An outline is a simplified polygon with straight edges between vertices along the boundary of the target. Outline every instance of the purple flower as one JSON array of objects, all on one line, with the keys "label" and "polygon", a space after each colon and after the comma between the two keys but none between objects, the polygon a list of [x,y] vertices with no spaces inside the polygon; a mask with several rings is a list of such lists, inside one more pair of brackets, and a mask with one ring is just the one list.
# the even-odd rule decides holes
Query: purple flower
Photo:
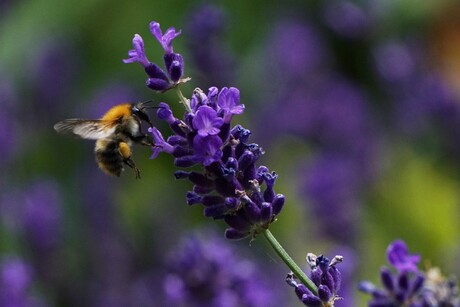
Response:
[{"label": "purple flower", "polygon": [[179,246],[174,249],[167,258],[167,274],[163,279],[163,285],[165,296],[165,301],[175,306],[225,306],[230,307],[245,306],[249,307],[266,306],[277,306],[281,303],[278,293],[265,277],[262,271],[249,260],[240,259],[236,250],[231,246],[211,232],[206,235],[194,234],[183,239]]},{"label": "purple flower", "polygon": [[[396,240],[390,244],[387,250],[387,254],[390,264],[394,265],[397,270],[396,274],[386,267],[381,267],[381,281],[384,288],[380,289],[368,281],[364,281],[359,284],[359,290],[372,295],[373,297],[369,302],[369,306],[402,306],[412,301],[415,304],[409,306],[422,306],[420,297],[425,278],[424,274],[418,270],[414,265],[414,261],[418,262],[418,255],[417,260],[409,256],[407,248],[404,242],[400,240]],[[400,265],[405,267],[411,262],[410,266],[414,266],[409,270],[404,269],[400,270]]]},{"label": "purple flower", "polygon": [[318,222],[318,232],[323,238],[340,242],[346,242],[350,243],[355,242],[357,235],[357,224],[356,222],[359,218],[359,200],[356,192],[360,182],[360,172],[358,167],[353,159],[342,153],[328,152],[321,152],[318,157],[314,157],[307,168],[303,168],[300,172],[301,179],[300,184],[300,188],[306,197],[317,222]]},{"label": "purple flower", "polygon": [[47,181],[42,181],[31,186],[25,193],[25,204],[23,220],[25,235],[33,248],[36,249],[36,252],[42,254],[55,248],[60,241],[61,229],[61,201],[59,191],[55,183]]},{"label": "purple flower", "polygon": [[163,35],[162,31],[158,22],[152,21],[150,24],[150,30],[153,36],[159,41],[163,48],[166,54],[174,53],[173,52],[172,43],[173,39],[181,34],[181,31],[176,31],[174,27],[171,27],[166,30],[164,34]]},{"label": "purple flower", "polygon": [[128,52],[129,58],[122,61],[125,63],[129,63],[138,62],[143,66],[146,68],[150,65],[150,61],[147,58],[145,54],[144,46],[144,42],[142,38],[139,34],[135,34],[133,39],[132,41],[134,49],[129,50]]},{"label": "purple flower", "polygon": [[166,152],[170,154],[174,151],[174,150],[173,146],[167,143],[164,139],[161,133],[158,129],[154,127],[147,128],[149,129],[147,130],[152,134],[155,146],[151,148],[153,148],[153,152],[150,158],[150,159],[154,159],[162,152]]},{"label": "purple flower", "polygon": [[256,162],[264,152],[257,144],[248,143],[250,131],[238,125],[231,129],[230,122],[233,114],[241,114],[244,109],[239,103],[239,91],[235,88],[224,88],[219,91],[213,87],[206,96],[201,89],[196,89],[190,101],[190,112],[186,112],[182,121],[174,117],[168,105],[163,103],[157,113],[159,118],[167,121],[174,133],[166,142],[160,132],[155,127],[149,130],[155,142],[152,158],[156,158],[161,151],[172,155],[175,159],[174,164],[180,167],[190,167],[198,164],[204,168],[204,173],[179,171],[175,173],[177,179],[188,179],[194,184],[193,191],[187,192],[187,204],[202,204],[204,208],[204,215],[216,219],[224,219],[229,226],[226,231],[227,238],[240,239],[249,236],[254,237],[269,226],[280,212],[286,200],[282,194],[276,194],[274,187],[277,175],[263,166],[257,167]]},{"label": "purple flower", "polygon": [[390,41],[376,47],[374,51],[374,57],[377,73],[386,81],[396,85],[408,81],[415,72],[416,63],[414,55],[411,49],[404,43],[397,41]]},{"label": "purple flower", "polygon": [[113,81],[107,83],[103,85],[94,93],[92,98],[91,98],[87,108],[84,113],[87,118],[98,118],[102,116],[109,109],[122,101],[135,101],[136,94],[135,89],[124,83],[120,81]]},{"label": "purple flower", "polygon": [[193,126],[197,131],[199,136],[204,137],[208,135],[214,135],[218,134],[223,123],[223,119],[217,116],[217,112],[212,108],[208,106],[201,106],[196,113],[193,119]]},{"label": "purple flower", "polygon": [[322,255],[318,256],[310,253],[307,256],[307,261],[310,266],[311,270],[309,274],[309,277],[318,288],[318,294],[316,295],[311,292],[306,286],[296,281],[293,273],[288,274],[285,281],[291,286],[295,288],[295,291],[298,297],[308,307],[333,306],[335,301],[340,299],[337,293],[339,291],[341,284],[341,274],[335,265],[343,261],[343,257],[338,255],[334,257],[331,261]]},{"label": "purple flower", "polygon": [[333,30],[339,34],[347,38],[360,38],[368,33],[371,25],[371,19],[368,13],[361,7],[351,1],[337,0],[333,0],[331,1],[326,1],[326,6],[324,12],[324,19],[327,25]]},{"label": "purple flower", "polygon": [[442,276],[436,268],[429,269],[426,274],[418,270],[416,266],[420,259],[419,255],[409,255],[406,244],[401,240],[396,240],[390,244],[387,250],[387,256],[390,264],[396,268],[396,273],[386,267],[382,267],[380,275],[383,289],[378,288],[372,283],[368,281],[362,281],[359,285],[359,290],[372,295],[372,299],[368,302],[368,306],[412,306],[416,307],[431,306],[458,306],[460,303],[460,295],[456,281],[447,279]]},{"label": "purple flower", "polygon": [[417,264],[420,260],[420,255],[414,254],[410,254],[406,245],[404,241],[400,240],[395,240],[388,246],[387,251],[387,256],[389,263],[393,266],[400,272],[418,272]]},{"label": "purple flower", "polygon": [[237,114],[238,115],[243,113],[244,109],[244,105],[240,104],[240,93],[238,89],[233,87],[229,88],[224,87],[220,92],[218,98],[218,104],[224,114],[224,121],[228,124],[231,120],[233,115]]},{"label": "purple flower", "polygon": [[17,257],[3,257],[0,261],[0,305],[6,307],[31,306],[39,306],[38,301],[34,301],[32,294],[31,296],[32,272],[31,267],[21,259]]},{"label": "purple flower", "polygon": [[182,80],[184,69],[184,63],[181,55],[173,52],[172,44],[172,40],[180,34],[180,31],[176,32],[174,28],[169,28],[163,36],[159,23],[153,21],[150,24],[151,33],[155,36],[162,46],[165,52],[163,58],[165,66],[163,69],[155,63],[149,61],[146,56],[144,48],[144,41],[140,35],[136,34],[133,39],[133,48],[128,52],[129,58],[122,61],[125,63],[139,62],[144,68],[148,76],[146,82],[146,86],[151,89],[156,91],[163,92],[175,86],[181,82],[186,82],[187,79]]},{"label": "purple flower", "polygon": [[214,85],[221,86],[231,83],[234,78],[237,66],[233,55],[228,46],[226,38],[226,33],[228,21],[225,10],[221,7],[208,3],[198,6],[191,12],[187,21],[187,33],[186,42],[188,49],[189,60],[191,60],[196,72],[195,80],[198,79],[198,83],[204,88]]},{"label": "purple flower", "polygon": [[4,289],[8,292],[12,294],[18,294],[26,291],[30,285],[32,277],[31,274],[31,268],[24,262],[18,258],[3,258],[0,268],[1,270],[1,282],[2,286],[0,289]]},{"label": "purple flower", "polygon": [[195,150],[195,160],[197,163],[201,163],[205,166],[209,166],[211,163],[220,161],[222,157],[222,150],[221,152],[222,140],[218,136],[214,136],[210,135],[204,137],[197,135],[193,141],[193,147]]},{"label": "purple flower", "polygon": [[22,237],[35,255],[39,257],[46,256],[47,252],[55,250],[61,239],[61,219],[62,215],[61,208],[61,200],[58,187],[55,182],[48,180],[42,180],[34,183],[22,190],[9,189],[10,191],[0,196],[0,214],[3,223],[11,233],[16,233]]},{"label": "purple flower", "polygon": [[292,18],[287,19],[285,18],[275,24],[273,32],[270,34],[271,40],[268,44],[267,49],[270,53],[267,60],[274,64],[269,66],[274,78],[283,84],[286,82],[290,87],[305,78],[309,78],[312,73],[316,74],[318,71],[323,71],[329,58],[329,53],[318,30],[312,24],[306,23],[304,19]]},{"label": "purple flower", "polygon": [[81,54],[71,41],[63,37],[51,37],[41,42],[31,53],[29,57],[30,67],[25,67],[29,80],[28,82],[32,88],[31,95],[32,99],[29,107],[31,119],[24,118],[26,114],[20,115],[23,123],[34,122],[34,127],[27,129],[36,131],[40,122],[43,121],[43,125],[48,126],[50,117],[60,116],[64,113],[66,105],[63,101],[67,101],[72,104],[73,91],[77,88],[79,81],[81,65]]}]

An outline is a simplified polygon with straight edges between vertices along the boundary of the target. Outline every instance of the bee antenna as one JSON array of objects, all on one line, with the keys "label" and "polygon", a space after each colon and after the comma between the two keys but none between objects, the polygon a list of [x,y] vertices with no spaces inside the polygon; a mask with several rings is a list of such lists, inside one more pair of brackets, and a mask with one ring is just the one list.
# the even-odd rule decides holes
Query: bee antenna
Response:
[{"label": "bee antenna", "polygon": [[153,100],[151,99],[149,100],[147,100],[139,103],[143,106],[148,103],[153,102]]},{"label": "bee antenna", "polygon": [[159,106],[143,106],[143,109],[162,109],[165,107]]}]

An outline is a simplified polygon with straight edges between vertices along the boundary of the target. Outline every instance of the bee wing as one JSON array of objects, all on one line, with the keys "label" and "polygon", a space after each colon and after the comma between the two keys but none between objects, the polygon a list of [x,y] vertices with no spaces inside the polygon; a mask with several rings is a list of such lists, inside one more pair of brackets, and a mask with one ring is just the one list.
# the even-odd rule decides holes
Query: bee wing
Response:
[{"label": "bee wing", "polygon": [[111,135],[115,132],[115,127],[112,122],[100,120],[71,119],[67,119],[62,121],[55,124],[54,128],[58,133],[71,135],[78,136],[84,139],[93,139],[95,140],[109,137]]}]

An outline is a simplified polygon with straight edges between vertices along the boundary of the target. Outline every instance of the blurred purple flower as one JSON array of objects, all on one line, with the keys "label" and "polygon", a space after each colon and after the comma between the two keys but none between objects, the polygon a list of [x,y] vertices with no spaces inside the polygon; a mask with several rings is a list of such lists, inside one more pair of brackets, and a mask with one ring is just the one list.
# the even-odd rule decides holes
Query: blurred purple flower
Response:
[{"label": "blurred purple flower", "polygon": [[410,254],[406,245],[404,241],[400,240],[395,240],[388,246],[387,251],[387,257],[390,264],[394,267],[400,272],[404,272],[408,271],[410,272],[414,272],[418,271],[417,264],[420,260],[420,255],[414,254]]},{"label": "blurred purple flower", "polygon": [[31,294],[32,276],[32,269],[28,264],[18,257],[5,257],[0,259],[0,306],[5,307],[33,307],[44,306],[46,305]]},{"label": "blurred purple flower", "polygon": [[357,159],[363,169],[362,173],[366,175],[373,173],[372,165],[374,161],[377,144],[376,129],[372,114],[369,109],[367,100],[363,90],[348,80],[340,76],[332,74],[332,75],[319,77],[301,86],[295,86],[282,93],[274,107],[270,108],[270,113],[265,114],[264,118],[269,117],[272,121],[269,126],[262,124],[260,134],[269,134],[272,141],[279,133],[292,134],[302,137],[306,140],[314,143],[318,149],[329,152],[333,151]]},{"label": "blurred purple flower", "polygon": [[[439,75],[432,73],[422,73],[412,78],[410,82],[399,88],[400,93],[393,93],[392,99],[394,100],[395,105],[393,113],[395,121],[402,131],[411,136],[423,135],[427,131],[437,126],[441,128],[441,134],[448,136],[457,130],[450,130],[454,127],[457,127],[460,122],[460,108],[452,90],[450,90],[445,81]],[[460,144],[453,136],[451,144]]]},{"label": "blurred purple flower", "polygon": [[188,34],[186,38],[190,59],[195,69],[195,74],[202,88],[206,88],[212,86],[216,86],[220,87],[231,82],[234,78],[235,70],[234,58],[226,44],[223,38],[226,28],[227,20],[225,10],[219,7],[211,4],[206,4],[198,7],[191,12],[188,18],[187,24]]},{"label": "blurred purple flower", "polygon": [[93,97],[89,103],[87,108],[84,113],[86,114],[87,118],[99,118],[113,106],[121,103],[136,102],[137,95],[135,89],[131,87],[120,81],[113,81],[115,82],[110,82],[100,87],[93,95]]},{"label": "blurred purple flower", "polygon": [[[456,157],[460,151],[460,132],[457,128],[460,124],[460,106],[457,98],[443,76],[427,65],[426,59],[428,55],[427,47],[421,41],[410,38],[396,43],[392,41],[384,43],[377,48],[375,54],[376,67],[382,80],[381,85],[385,93],[392,102],[391,116],[390,120],[396,124],[396,129],[408,136],[414,138],[420,137],[426,140],[426,133],[433,131],[437,133],[442,143],[437,145],[443,146],[442,150]],[[383,70],[384,66],[388,70]],[[392,65],[396,66],[393,70]]]},{"label": "blurred purple flower", "polygon": [[276,22],[270,36],[271,40],[266,48],[270,51],[267,61],[274,64],[269,66],[273,68],[272,74],[274,78],[283,84],[297,84],[299,81],[313,73],[319,71],[325,67],[329,58],[328,51],[322,38],[315,27],[301,19],[292,18],[288,19],[282,19]]},{"label": "blurred purple flower", "polygon": [[61,204],[59,189],[56,183],[50,180],[45,180],[36,181],[36,182],[23,189],[11,189],[1,195],[0,206],[2,221],[10,233],[15,235],[24,236],[30,246],[38,255],[42,255],[46,252],[53,250],[61,240],[61,221],[62,217]]},{"label": "blurred purple flower", "polygon": [[278,103],[263,118],[271,118],[271,125],[262,124],[260,132],[268,136],[273,142],[280,133],[297,135],[314,146],[316,152],[308,170],[300,173],[301,178],[299,188],[309,201],[317,222],[318,233],[323,234],[330,240],[338,242],[354,242],[357,232],[356,226],[361,204],[360,194],[364,185],[372,182],[378,170],[377,155],[379,144],[373,117],[367,105],[367,100],[362,89],[342,77],[332,74],[313,79],[309,83],[301,86],[292,86],[291,90],[282,93]]},{"label": "blurred purple flower", "polygon": [[[82,244],[87,253],[83,259],[87,262],[85,277],[87,281],[79,302],[79,305],[116,307],[129,306],[150,306],[155,304],[144,297],[135,297],[134,292],[137,287],[135,284],[139,274],[136,269],[134,252],[117,222],[117,214],[115,200],[113,192],[115,182],[110,180],[91,165],[81,175],[80,182],[83,189],[81,204],[85,218],[81,228],[85,230],[84,237]],[[147,269],[143,266],[138,271],[142,271]]]},{"label": "blurred purple flower", "polygon": [[184,238],[180,244],[167,258],[167,268],[168,272],[164,279],[163,285],[165,293],[165,301],[170,304],[177,305],[217,307],[223,306],[230,307],[242,306],[246,307],[255,306],[280,306],[281,301],[276,290],[264,276],[262,272],[250,261],[240,259],[236,251],[226,242],[221,240],[211,232],[206,235],[195,234]]},{"label": "blurred purple flower", "polygon": [[371,25],[371,17],[365,9],[352,1],[344,0],[330,0],[325,2],[324,13],[324,20],[327,26],[329,27],[338,34],[344,37],[353,39],[365,37],[370,31]]},{"label": "blurred purple flower", "polygon": [[373,296],[368,302],[368,306],[412,306],[416,307],[429,306],[459,306],[460,302],[460,294],[457,282],[451,279],[449,280],[440,275],[439,271],[434,268],[428,270],[427,274],[417,269],[416,264],[421,258],[417,255],[410,255],[404,241],[400,240],[396,240],[390,244],[387,250],[388,259],[391,265],[396,268],[396,272],[391,271],[388,267],[381,267],[381,281],[383,289],[378,288],[372,283],[368,281],[362,281],[359,285],[359,290]]},{"label": "blurred purple flower", "polygon": [[53,114],[60,114],[66,105],[64,102],[69,100],[70,94],[75,87],[76,82],[78,81],[80,70],[80,61],[78,55],[75,51],[76,49],[72,42],[56,37],[49,40],[40,47],[39,51],[29,56],[32,60],[28,74],[31,78],[30,82],[33,88],[34,102],[35,111],[42,116],[35,115],[34,120],[41,117],[43,121]]},{"label": "blurred purple flower", "polygon": [[25,203],[23,220],[25,235],[32,247],[40,253],[48,251],[56,247],[61,240],[62,231],[61,226],[62,215],[61,202],[59,190],[55,183],[50,181],[40,181],[30,186],[25,192]]},{"label": "blurred purple flower", "polygon": [[309,201],[310,207],[315,217],[318,234],[330,240],[337,242],[346,242],[350,244],[356,240],[358,227],[356,222],[359,218],[360,199],[356,192],[359,190],[361,180],[359,170],[354,161],[339,153],[323,153],[317,157],[303,174],[305,174],[300,187],[306,197]]},{"label": "blurred purple flower", "polygon": [[386,81],[394,84],[406,82],[414,75],[416,68],[416,64],[412,50],[404,43],[397,41],[389,41],[391,42],[386,42],[376,47],[374,51],[374,59],[378,75],[382,77]]},{"label": "blurred purple flower", "polygon": [[25,293],[29,287],[31,283],[32,278],[31,273],[31,268],[24,262],[18,258],[3,258],[1,264],[1,281],[2,287],[0,287],[3,291],[1,292],[10,294],[13,296],[18,296]]}]

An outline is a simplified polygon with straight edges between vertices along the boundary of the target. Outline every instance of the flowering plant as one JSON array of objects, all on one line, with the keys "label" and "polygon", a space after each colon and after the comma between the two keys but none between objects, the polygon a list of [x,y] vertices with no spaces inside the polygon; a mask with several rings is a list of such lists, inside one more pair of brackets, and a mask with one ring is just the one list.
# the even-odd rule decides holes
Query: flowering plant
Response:
[{"label": "flowering plant", "polygon": [[[185,113],[182,119],[175,116],[167,103],[161,102],[158,107],[157,116],[168,123],[173,133],[167,138],[155,127],[148,128],[155,144],[152,148],[152,160],[162,152],[173,156],[175,166],[185,168],[200,166],[202,171],[192,171],[178,170],[174,174],[177,179],[187,179],[194,184],[193,189],[186,194],[186,200],[189,205],[200,204],[204,206],[204,215],[216,219],[223,219],[228,226],[225,232],[226,239],[256,238],[261,233],[292,271],[292,276],[299,279],[313,304],[308,300],[303,302],[308,306],[314,306],[318,302],[324,302],[325,306],[333,306],[340,283],[337,279],[336,284],[325,286],[321,280],[330,275],[328,268],[323,275],[312,274],[311,280],[290,257],[269,230],[270,223],[275,222],[285,203],[285,195],[275,193],[274,186],[278,175],[265,166],[257,164],[258,159],[264,154],[264,150],[257,144],[248,142],[251,132],[239,124],[232,126],[232,116],[242,114],[245,108],[240,102],[240,92],[236,87],[222,88],[210,87],[207,94],[199,88],[195,89],[190,99],[185,98],[178,86],[191,78],[183,78],[184,64],[182,56],[173,51],[172,40],[182,33],[171,27],[162,33],[159,23],[152,21],[150,25],[150,31],[164,49],[164,70],[158,65],[149,61],[146,56],[142,37],[136,33],[133,39],[133,49],[128,52],[129,58],[124,60],[125,63],[139,62],[149,76],[146,82],[147,87],[157,92],[162,92],[175,88],[181,102],[185,109]],[[320,255],[317,272],[323,272],[326,259]],[[337,272],[333,262],[330,268]],[[333,275],[340,279],[338,273]],[[292,278],[291,286],[295,283]],[[325,294],[326,288],[329,294]]]},{"label": "flowering plant", "polygon": [[[265,151],[257,144],[248,142],[252,132],[238,124],[232,125],[233,116],[243,114],[246,105],[240,103],[240,91],[233,87],[209,87],[207,94],[199,88],[195,89],[190,99],[186,98],[179,89],[179,85],[191,79],[184,77],[184,61],[181,55],[173,51],[172,40],[182,33],[171,27],[163,33],[158,22],[150,22],[150,31],[164,49],[164,69],[146,58],[142,36],[136,34],[133,39],[134,48],[128,52],[129,58],[124,60],[125,63],[140,62],[148,76],[146,83],[147,87],[157,92],[175,89],[186,113],[181,117],[174,116],[170,105],[162,101],[158,106],[157,117],[168,124],[173,134],[165,138],[155,126],[148,129],[154,141],[151,159],[157,158],[160,153],[166,153],[174,157],[174,165],[183,169],[174,172],[176,179],[188,179],[194,186],[186,195],[186,202],[190,205],[203,204],[205,216],[224,221],[228,225],[225,233],[226,239],[241,239],[249,237],[252,241],[261,233],[292,271],[287,275],[286,282],[293,287],[299,299],[307,306],[333,306],[340,298],[341,274],[336,265],[342,261],[344,257],[337,255],[331,260],[321,255],[308,254],[306,259],[312,270],[307,276],[291,258],[269,230],[270,225],[275,222],[285,203],[285,195],[275,193],[274,186],[278,176],[266,166],[256,164]],[[430,281],[417,267],[420,256],[410,254],[404,242],[399,239],[390,245],[387,252],[389,262],[397,271],[396,275],[386,268],[382,268],[381,275],[384,290],[379,289],[369,282],[363,282],[359,285],[361,290],[372,295],[368,306],[458,306],[459,302],[458,290],[455,283]]]},{"label": "flowering plant", "polygon": [[409,306],[413,307],[432,306],[459,306],[460,302],[460,297],[458,288],[455,280],[451,279],[447,279],[442,276],[437,268],[431,268],[424,272],[418,269],[417,265],[420,260],[420,256],[416,254],[410,254],[404,241],[400,240],[396,240],[387,247],[387,256],[388,262],[395,268],[396,273],[386,267],[382,267],[381,272],[381,279],[384,289],[379,289],[375,285],[368,281],[361,282],[359,286],[360,290],[373,296],[368,304],[370,307],[385,306]]}]

